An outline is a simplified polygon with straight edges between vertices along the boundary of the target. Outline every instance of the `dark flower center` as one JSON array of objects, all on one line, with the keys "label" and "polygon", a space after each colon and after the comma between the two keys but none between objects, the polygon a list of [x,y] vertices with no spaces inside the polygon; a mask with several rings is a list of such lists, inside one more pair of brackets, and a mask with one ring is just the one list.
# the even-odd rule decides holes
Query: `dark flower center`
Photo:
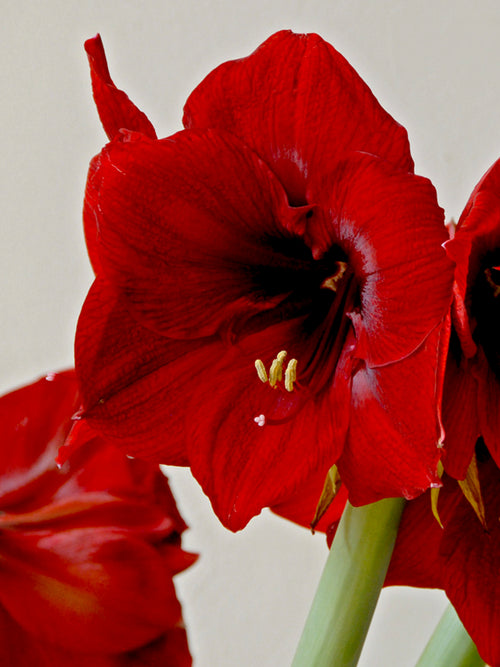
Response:
[{"label": "dark flower center", "polygon": [[500,382],[500,248],[484,257],[480,270],[472,289],[471,296],[471,312],[476,321],[476,328],[474,332],[474,340],[481,345],[491,368]]},{"label": "dark flower center", "polygon": [[449,347],[449,355],[454,361],[457,367],[459,367],[463,356],[462,349],[459,337],[454,327],[451,328]]},{"label": "dark flower center", "polygon": [[[273,264],[264,266],[260,265],[249,267],[253,286],[253,299],[258,300],[278,299],[276,305],[253,317],[251,322],[247,322],[251,330],[260,330],[283,321],[297,320],[297,338],[292,349],[287,350],[290,356],[297,359],[295,392],[304,394],[303,399],[319,394],[326,385],[332,381],[336,366],[343,347],[350,323],[347,313],[359,303],[357,284],[346,254],[339,246],[333,246],[320,260],[315,260],[306,244],[299,238],[273,239],[269,241],[273,251]],[[297,398],[289,396],[289,400],[297,403]],[[284,388],[280,384],[272,388]],[[276,354],[282,349],[277,347]]]},{"label": "dark flower center", "polygon": [[488,450],[486,446],[482,437],[477,440],[475,447],[475,452],[477,460],[479,463],[487,461],[491,459],[491,455]]}]

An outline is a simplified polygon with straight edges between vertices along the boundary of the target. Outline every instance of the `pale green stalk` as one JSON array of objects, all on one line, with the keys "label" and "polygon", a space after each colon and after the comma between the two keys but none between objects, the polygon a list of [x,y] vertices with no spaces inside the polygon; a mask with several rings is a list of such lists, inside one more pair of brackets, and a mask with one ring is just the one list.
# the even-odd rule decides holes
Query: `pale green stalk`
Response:
[{"label": "pale green stalk", "polygon": [[386,573],[392,553],[404,505],[404,499],[384,499],[368,506],[354,508],[348,503],[340,522],[293,662],[293,667],[353,667],[357,664]]},{"label": "pale green stalk", "polygon": [[418,662],[416,667],[483,667],[486,663],[481,658],[474,643],[465,629],[454,608],[451,604],[443,615]]}]

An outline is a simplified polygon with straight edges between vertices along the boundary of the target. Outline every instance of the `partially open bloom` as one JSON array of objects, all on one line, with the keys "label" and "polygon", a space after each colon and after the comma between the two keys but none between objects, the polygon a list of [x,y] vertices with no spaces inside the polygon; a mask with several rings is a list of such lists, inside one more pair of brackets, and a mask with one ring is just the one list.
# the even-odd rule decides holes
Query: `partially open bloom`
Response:
[{"label": "partially open bloom", "polygon": [[434,502],[435,513],[441,525],[432,515],[431,500],[427,494],[407,504],[386,583],[442,588],[447,594],[485,661],[492,666],[500,666],[500,448],[500,162],[498,160],[478,183],[459,221],[454,237],[447,244],[447,249],[456,261],[456,282],[453,309],[453,328],[444,384],[443,415],[446,434],[445,446],[443,486]]},{"label": "partially open bloom", "polygon": [[479,434],[483,437],[489,452],[500,466],[500,159],[488,171],[476,186],[461,216],[454,235],[445,248],[456,263],[456,280],[453,313],[454,334],[451,340],[451,354],[447,369],[443,418],[451,442],[445,463],[446,470],[455,477],[463,478]]},{"label": "partially open bloom", "polygon": [[0,398],[0,429],[2,436],[0,455],[0,664],[21,667],[130,667],[142,665],[189,666],[191,661],[172,577],[192,563],[196,557],[180,550],[180,536],[186,526],[177,510],[166,479],[157,467],[143,461],[127,459],[123,454],[97,437],[89,440],[59,470],[53,461],[71,426],[71,417],[78,405],[75,374],[67,372],[50,375],[35,383]]},{"label": "partially open bloom", "polygon": [[100,38],[86,42],[97,108],[110,142],[91,163],[83,215],[88,247],[96,278],[82,310],[76,338],[76,364],[83,397],[84,419],[131,454],[164,463],[190,465],[223,524],[236,530],[264,507],[285,503],[311,475],[323,477],[335,463],[353,503],[362,505],[387,496],[413,497],[438,482],[440,359],[443,343],[442,325],[451,299],[452,265],[441,246],[447,236],[431,182],[415,175],[405,130],[387,114],[345,59],[317,35],[298,35],[284,31],[273,35],[249,57],[220,65],[194,90],[185,107],[185,130],[159,141],[150,122],[111,81]]}]

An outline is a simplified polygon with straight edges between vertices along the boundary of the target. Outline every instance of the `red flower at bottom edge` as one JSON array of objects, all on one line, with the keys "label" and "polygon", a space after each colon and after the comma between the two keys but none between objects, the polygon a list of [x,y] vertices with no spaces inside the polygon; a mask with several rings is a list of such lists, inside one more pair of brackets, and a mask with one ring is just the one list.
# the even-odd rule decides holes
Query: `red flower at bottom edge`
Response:
[{"label": "red flower at bottom edge", "polygon": [[79,405],[73,372],[52,375],[0,398],[0,430],[2,437],[0,456],[0,664],[21,667],[132,667],[142,665],[189,666],[191,661],[172,577],[190,565],[196,557],[180,550],[180,536],[185,527],[165,478],[157,467],[142,461],[128,459],[96,437],[85,443],[60,470],[55,466],[54,459],[71,426],[71,417]]}]

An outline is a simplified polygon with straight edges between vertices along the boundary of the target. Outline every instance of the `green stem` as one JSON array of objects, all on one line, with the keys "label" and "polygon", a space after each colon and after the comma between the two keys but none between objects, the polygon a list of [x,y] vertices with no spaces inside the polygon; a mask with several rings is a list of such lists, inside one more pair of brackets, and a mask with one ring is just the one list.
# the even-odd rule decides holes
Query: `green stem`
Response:
[{"label": "green stem", "polygon": [[451,604],[444,613],[418,662],[416,667],[484,667],[485,663],[481,658],[474,643],[465,629],[454,608]]},{"label": "green stem", "polygon": [[348,503],[337,530],[293,663],[292,667],[353,667],[357,664],[391,557],[404,505],[404,499],[397,498],[383,500],[367,506],[355,508]]}]

